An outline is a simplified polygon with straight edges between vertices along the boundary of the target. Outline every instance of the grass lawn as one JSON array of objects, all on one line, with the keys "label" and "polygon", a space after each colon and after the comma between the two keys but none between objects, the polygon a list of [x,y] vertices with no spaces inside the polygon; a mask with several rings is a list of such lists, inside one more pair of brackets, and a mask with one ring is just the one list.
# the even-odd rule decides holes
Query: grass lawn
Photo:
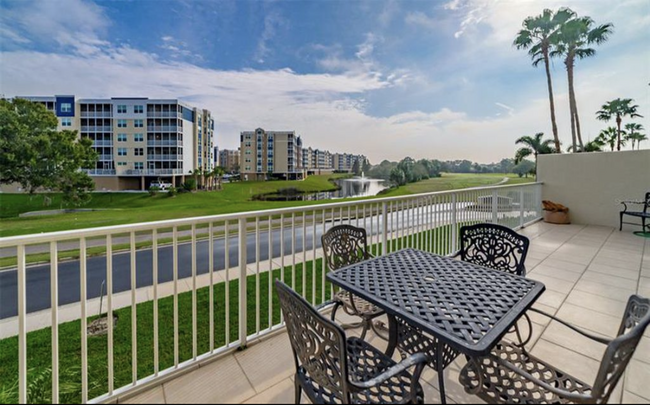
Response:
[{"label": "grass lawn", "polygon": [[278,202],[252,201],[253,195],[272,193],[288,188],[295,188],[303,192],[333,191],[337,186],[329,180],[348,176],[335,174],[334,175],[312,176],[303,181],[244,182],[225,184],[223,191],[188,193],[180,194],[170,199],[164,192],[152,197],[147,193],[93,193],[92,201],[82,208],[97,208],[106,210],[38,217],[16,218],[20,213],[48,209],[57,209],[60,205],[60,195],[55,194],[51,195],[52,203],[50,207],[43,207],[43,195],[31,196],[23,194],[0,194],[0,237],[75,229],[154,221],[187,217],[203,216],[295,206],[304,206],[310,202]]},{"label": "grass lawn", "polygon": [[[81,343],[80,320],[59,325],[59,343],[61,403],[76,403],[80,401],[81,377],[79,372],[81,365]],[[27,342],[29,403],[49,402],[51,393],[51,330],[48,328],[28,333]],[[273,271],[247,277],[247,325],[249,334],[257,333],[256,312],[259,306],[261,331],[280,322],[280,309],[275,291],[269,289],[269,282],[282,277],[281,268]],[[215,349],[225,345],[227,335],[230,342],[238,340],[238,296],[239,280],[232,280],[228,286],[224,282],[214,285],[214,327]],[[119,319],[114,335],[114,387],[118,388],[132,383],[132,344],[131,333],[132,311],[129,307],[115,311]],[[296,264],[295,272],[292,266],[284,267],[284,281],[316,305],[321,303],[324,289],[326,298],[331,296],[331,285],[322,283],[322,259]],[[153,301],[136,305],[138,380],[154,374],[153,335]],[[18,347],[17,337],[0,340],[0,403],[17,403]],[[107,337],[88,338],[88,354],[90,398],[102,395],[107,392],[108,368],[108,356]],[[173,296],[159,299],[158,308],[160,370],[172,367],[174,362]],[[192,358],[192,292],[179,294],[179,363]],[[199,355],[209,352],[209,287],[197,290],[197,351]],[[449,250],[450,226],[443,226],[432,230],[391,241],[392,249],[415,245],[415,237],[424,240],[425,235],[439,242],[431,251],[445,255]],[[226,286],[229,294],[229,326],[226,325]],[[381,249],[381,243],[371,246],[371,253],[378,254]],[[273,293],[272,306],[269,306],[269,291]],[[258,281],[260,286],[259,299],[256,290]]]},{"label": "grass lawn", "polygon": [[[17,218],[19,213],[47,209],[57,209],[60,205],[60,195],[51,195],[52,203],[50,207],[43,207],[43,195],[32,196],[21,194],[0,194],[0,237],[66,230],[163,220],[179,218],[222,214],[325,203],[331,201],[290,202],[253,201],[252,196],[260,194],[273,193],[286,188],[296,188],[304,192],[330,191],[337,187],[329,180],[342,177],[346,175],[325,175],[310,177],[304,181],[248,182],[225,184],[222,191],[181,194],[171,199],[162,193],[154,197],[144,193],[94,193],[92,200],[85,208],[96,208],[105,210],[39,217]],[[378,197],[384,197],[494,185],[508,177],[508,184],[517,184],[535,181],[533,178],[519,178],[514,175],[490,174],[445,174],[442,177],[406,185]]]},{"label": "grass lawn", "polygon": [[441,177],[426,180],[406,185],[390,191],[382,195],[382,197],[389,197],[450,190],[495,185],[499,183],[507,176],[508,180],[504,185],[520,184],[534,182],[534,177],[521,178],[513,174],[503,175],[505,174],[475,174],[453,173],[443,173]]}]

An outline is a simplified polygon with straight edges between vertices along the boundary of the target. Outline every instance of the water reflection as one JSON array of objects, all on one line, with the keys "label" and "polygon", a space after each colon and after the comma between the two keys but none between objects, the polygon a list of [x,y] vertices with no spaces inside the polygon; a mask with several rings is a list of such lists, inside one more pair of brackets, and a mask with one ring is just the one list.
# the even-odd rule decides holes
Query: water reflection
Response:
[{"label": "water reflection", "polygon": [[289,189],[282,193],[273,194],[269,194],[257,197],[257,199],[267,201],[310,201],[334,199],[353,198],[375,196],[380,192],[388,187],[383,180],[370,179],[364,178],[353,178],[349,179],[336,180],[335,183],[341,188],[336,191],[304,194],[293,192]]}]

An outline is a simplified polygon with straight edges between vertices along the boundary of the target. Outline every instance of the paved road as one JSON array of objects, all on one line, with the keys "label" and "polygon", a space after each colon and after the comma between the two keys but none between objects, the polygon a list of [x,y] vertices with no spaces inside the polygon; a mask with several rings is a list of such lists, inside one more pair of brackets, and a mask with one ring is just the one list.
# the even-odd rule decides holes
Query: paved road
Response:
[{"label": "paved road", "polygon": [[[46,264],[29,267],[27,271],[27,312],[30,313],[50,308],[50,267]],[[59,263],[59,306],[78,302],[80,297],[80,280],[79,261],[65,261]],[[0,320],[17,316],[17,275],[14,269],[0,272]],[[106,256],[96,256],[87,258],[87,290],[89,299],[96,298],[100,295],[101,284],[106,278]],[[130,262],[130,253],[113,253],[113,293],[131,290]],[[136,251],[136,288],[151,286],[153,282],[152,249],[145,249]],[[159,283],[172,281],[173,277],[173,246],[163,246],[158,249]],[[291,243],[292,237],[291,226],[284,229],[284,252],[281,252],[281,231],[277,229],[272,231],[272,258],[278,258],[291,254]],[[179,279],[191,277],[191,243],[183,243],[178,246],[178,259]],[[197,275],[206,274],[209,270],[209,241],[197,241]],[[214,239],[214,263],[216,271],[223,271],[225,267],[225,239]],[[231,268],[239,266],[238,237],[231,237],[228,248]],[[256,235],[250,232],[247,236],[247,264],[256,263]],[[260,260],[269,260],[269,244],[268,231],[263,231],[260,236]],[[296,225],[295,253],[301,253],[303,245],[303,225]],[[414,210],[408,210],[412,214],[409,222],[402,225],[402,215],[398,220],[400,226],[422,223],[427,218],[419,218]],[[312,251],[313,227],[308,225],[306,231],[305,246],[307,251]],[[316,231],[316,248],[320,248],[320,239],[322,232],[322,224],[318,223]],[[378,216],[373,218],[375,235],[381,227],[382,218]],[[444,211],[444,207],[438,207],[438,213]],[[437,226],[445,224],[438,221]],[[369,228],[370,216],[367,223]],[[388,227],[392,227],[391,220]]]}]

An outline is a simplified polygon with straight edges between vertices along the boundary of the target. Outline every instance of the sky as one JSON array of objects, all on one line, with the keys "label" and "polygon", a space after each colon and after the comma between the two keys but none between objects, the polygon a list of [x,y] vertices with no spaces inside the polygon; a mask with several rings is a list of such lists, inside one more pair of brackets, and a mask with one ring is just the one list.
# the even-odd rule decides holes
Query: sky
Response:
[{"label": "sky", "polygon": [[[544,68],[533,68],[527,53],[511,46],[525,16],[538,15],[545,8],[570,7],[580,15],[590,15],[597,24],[614,23],[614,32],[609,41],[597,47],[595,57],[578,61],[575,75],[577,100],[584,137],[593,140],[608,124],[595,120],[595,112],[607,101],[618,97],[633,98],[644,118],[634,120],[650,130],[650,0],[576,0],[572,1],[476,0],[405,1],[384,0],[257,1],[239,0],[207,1],[172,0],[108,1],[59,0],[55,1],[0,0],[0,92],[3,96],[73,94],[80,98],[136,97],[179,98],[195,106],[212,110],[216,125],[216,143],[221,149],[239,147],[239,132],[260,127],[270,130],[294,130],[303,137],[305,145],[337,152],[363,153],[374,163],[405,158],[466,159],[486,163],[514,156],[516,138],[541,132],[552,136]],[[562,60],[556,59],[552,65],[560,137],[566,148],[571,144],[566,74]]]}]

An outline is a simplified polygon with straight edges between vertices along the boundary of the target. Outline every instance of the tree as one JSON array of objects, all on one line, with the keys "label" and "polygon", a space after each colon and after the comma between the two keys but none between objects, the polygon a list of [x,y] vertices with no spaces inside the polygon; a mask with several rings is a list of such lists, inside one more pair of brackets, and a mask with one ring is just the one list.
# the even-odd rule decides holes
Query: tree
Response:
[{"label": "tree", "polygon": [[355,175],[360,176],[361,174],[361,168],[360,159],[355,159],[353,164],[352,171]]},{"label": "tree", "polygon": [[537,165],[538,155],[554,153],[555,151],[552,145],[553,141],[549,139],[545,140],[543,139],[544,133],[538,133],[533,136],[524,136],[517,139],[516,144],[526,145],[518,150],[517,151],[515,157],[515,163],[519,164],[527,157],[534,155],[535,170]]},{"label": "tree", "polygon": [[596,114],[598,120],[609,121],[615,116],[618,130],[617,139],[617,150],[620,151],[623,141],[621,137],[623,131],[621,129],[623,117],[627,116],[631,118],[642,117],[641,115],[637,113],[638,105],[632,105],[633,99],[625,99],[617,98],[617,99],[609,101],[601,107],[601,110],[597,111]]},{"label": "tree", "polygon": [[49,189],[63,192],[63,202],[74,205],[80,205],[89,199],[89,192],[95,187],[92,179],[85,173],[80,170],[94,168],[97,156],[92,147],[92,141],[86,138],[79,139],[77,132],[68,130],[57,131],[58,120],[55,115],[47,110],[43,105],[22,99],[13,100],[0,100],[0,183],[5,184],[18,183],[31,194],[40,189]]},{"label": "tree", "polygon": [[644,129],[641,124],[632,123],[628,123],[624,126],[627,133],[626,138],[627,141],[631,141],[632,150],[634,150],[637,141],[646,136],[641,133]]},{"label": "tree", "polygon": [[533,61],[533,66],[536,67],[542,62],[544,62],[547,84],[552,127],[556,150],[560,150],[560,143],[556,121],[554,99],[552,81],[550,69],[550,60],[551,40],[563,24],[576,14],[568,8],[563,8],[556,12],[546,9],[538,16],[526,18],[522,24],[523,28],[518,34],[513,44],[518,49],[527,49],[529,55]]},{"label": "tree", "polygon": [[564,23],[551,39],[553,46],[552,57],[563,57],[568,79],[570,112],[571,119],[572,141],[575,151],[576,149],[576,138],[581,148],[584,146],[582,139],[576,98],[575,94],[574,75],[574,71],[576,58],[581,59],[587,58],[595,55],[596,51],[589,46],[596,44],[596,46],[606,41],[613,31],[613,25],[609,23],[594,27],[595,22],[589,17],[582,17],[578,18],[572,18]]},{"label": "tree", "polygon": [[396,167],[391,171],[390,176],[390,181],[399,186],[405,185],[407,182],[405,173],[400,169],[400,168]]},{"label": "tree", "polygon": [[[602,152],[602,148],[605,144],[598,138],[594,140],[586,143],[583,148],[578,151],[582,152]],[[571,145],[568,149],[569,152],[573,152],[573,146]]]},{"label": "tree", "polygon": [[637,150],[641,149],[640,148],[640,145],[642,141],[647,141],[648,139],[648,137],[644,134],[640,134],[637,139]]},{"label": "tree", "polygon": [[372,168],[372,166],[370,162],[367,158],[364,158],[362,168],[363,173],[368,174]]},{"label": "tree", "polygon": [[[608,145],[613,152],[616,146],[617,140],[619,135],[617,129],[614,127],[609,127],[606,129],[602,130],[596,140],[603,145]],[[625,139],[623,139],[623,146],[625,143]]]},{"label": "tree", "polygon": [[528,174],[534,171],[535,171],[535,163],[531,162],[530,160],[524,159],[523,159],[514,166],[513,171],[516,174],[520,177],[528,176]]},{"label": "tree", "polygon": [[220,166],[216,166],[212,171],[212,175],[216,178],[217,184],[217,190],[221,190],[222,188],[222,183],[223,177],[225,173],[225,168]]}]

